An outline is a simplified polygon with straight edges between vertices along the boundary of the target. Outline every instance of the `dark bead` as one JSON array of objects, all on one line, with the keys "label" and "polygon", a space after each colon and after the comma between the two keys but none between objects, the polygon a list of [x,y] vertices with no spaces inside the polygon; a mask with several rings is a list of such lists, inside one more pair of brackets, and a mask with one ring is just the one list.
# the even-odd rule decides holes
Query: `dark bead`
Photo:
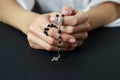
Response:
[{"label": "dark bead", "polygon": [[51,27],[54,27],[54,24],[51,24]]},{"label": "dark bead", "polygon": [[59,45],[61,42],[62,41],[59,41]]},{"label": "dark bead", "polygon": [[44,31],[45,34],[48,32]]},{"label": "dark bead", "polygon": [[48,33],[46,33],[46,36],[48,36]]},{"label": "dark bead", "polygon": [[57,17],[59,17],[58,13],[56,16]]},{"label": "dark bead", "polygon": [[64,14],[60,15],[63,17],[64,17]]},{"label": "dark bead", "polygon": [[61,33],[61,30],[58,30],[58,33]]},{"label": "dark bead", "polygon": [[50,29],[48,28],[44,28],[45,31],[48,31]]},{"label": "dark bead", "polygon": [[55,24],[54,27],[56,28]]},{"label": "dark bead", "polygon": [[61,39],[61,36],[59,36],[59,39]]},{"label": "dark bead", "polygon": [[59,48],[61,48],[60,44],[58,47]]},{"label": "dark bead", "polygon": [[49,25],[48,23],[48,27],[51,27],[50,23]]},{"label": "dark bead", "polygon": [[45,33],[48,37],[48,35],[47,31],[44,31],[44,35]]},{"label": "dark bead", "polygon": [[44,31],[46,31],[46,28],[44,28]]},{"label": "dark bead", "polygon": [[48,31],[49,31],[49,28],[45,29]]}]

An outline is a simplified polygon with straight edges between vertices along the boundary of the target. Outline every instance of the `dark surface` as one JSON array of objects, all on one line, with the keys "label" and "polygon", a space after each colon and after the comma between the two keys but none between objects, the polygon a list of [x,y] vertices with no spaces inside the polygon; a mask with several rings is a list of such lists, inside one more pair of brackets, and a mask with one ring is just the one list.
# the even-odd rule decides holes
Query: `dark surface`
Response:
[{"label": "dark surface", "polygon": [[82,47],[77,48],[75,51],[71,52],[63,52],[62,54],[62,58],[60,61],[56,62],[50,62],[51,57],[56,53],[44,51],[31,49],[29,46],[25,35],[13,28],[7,26],[7,25],[0,23],[0,80],[120,80],[120,28],[103,28],[95,30],[89,33],[89,37],[88,38],[85,42]]}]

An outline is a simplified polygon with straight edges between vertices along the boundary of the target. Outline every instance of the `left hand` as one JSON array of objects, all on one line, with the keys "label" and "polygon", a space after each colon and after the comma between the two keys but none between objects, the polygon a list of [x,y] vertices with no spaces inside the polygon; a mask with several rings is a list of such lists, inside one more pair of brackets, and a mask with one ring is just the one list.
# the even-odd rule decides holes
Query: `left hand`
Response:
[{"label": "left hand", "polygon": [[63,32],[73,35],[76,39],[77,43],[77,46],[81,46],[84,41],[88,36],[88,32],[90,29],[90,25],[88,21],[88,15],[87,14],[80,11],[77,11],[68,6],[64,6],[62,9],[61,13],[65,15],[64,20],[63,26],[62,29]]}]

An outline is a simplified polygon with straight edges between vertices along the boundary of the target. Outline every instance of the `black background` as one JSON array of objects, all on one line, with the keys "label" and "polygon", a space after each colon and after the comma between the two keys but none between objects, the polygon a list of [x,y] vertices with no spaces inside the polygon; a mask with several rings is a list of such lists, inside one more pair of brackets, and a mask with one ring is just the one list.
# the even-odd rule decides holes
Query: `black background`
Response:
[{"label": "black background", "polygon": [[78,47],[75,51],[69,52],[62,52],[62,58],[57,62],[51,62],[50,59],[54,56],[56,52],[51,52],[40,50],[35,50],[29,47],[29,45],[27,41],[26,36],[19,31],[5,24],[1,23],[0,24],[0,80],[120,80],[120,28],[102,28],[91,31],[88,38],[83,45],[84,46]]}]

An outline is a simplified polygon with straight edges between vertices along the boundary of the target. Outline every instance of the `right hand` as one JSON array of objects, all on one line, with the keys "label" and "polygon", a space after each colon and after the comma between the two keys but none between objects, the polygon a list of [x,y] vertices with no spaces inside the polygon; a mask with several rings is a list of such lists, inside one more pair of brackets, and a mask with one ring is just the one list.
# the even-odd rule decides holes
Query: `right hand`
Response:
[{"label": "right hand", "polygon": [[[28,28],[27,34],[27,38],[30,46],[31,47],[35,49],[41,49],[51,51],[56,51],[57,49],[57,36],[58,38],[57,33],[58,35],[57,30],[56,28],[51,28],[48,32],[49,36],[46,36],[43,32],[45,27],[49,24],[50,24],[50,19],[49,21],[50,16],[55,16],[55,15],[60,13],[52,12],[54,13],[50,13],[39,15],[37,15],[31,22]],[[61,47],[62,51],[73,50],[74,50],[74,49],[77,45],[76,46],[76,41],[74,37],[73,36],[68,34],[63,33],[61,34],[62,40]]]}]

